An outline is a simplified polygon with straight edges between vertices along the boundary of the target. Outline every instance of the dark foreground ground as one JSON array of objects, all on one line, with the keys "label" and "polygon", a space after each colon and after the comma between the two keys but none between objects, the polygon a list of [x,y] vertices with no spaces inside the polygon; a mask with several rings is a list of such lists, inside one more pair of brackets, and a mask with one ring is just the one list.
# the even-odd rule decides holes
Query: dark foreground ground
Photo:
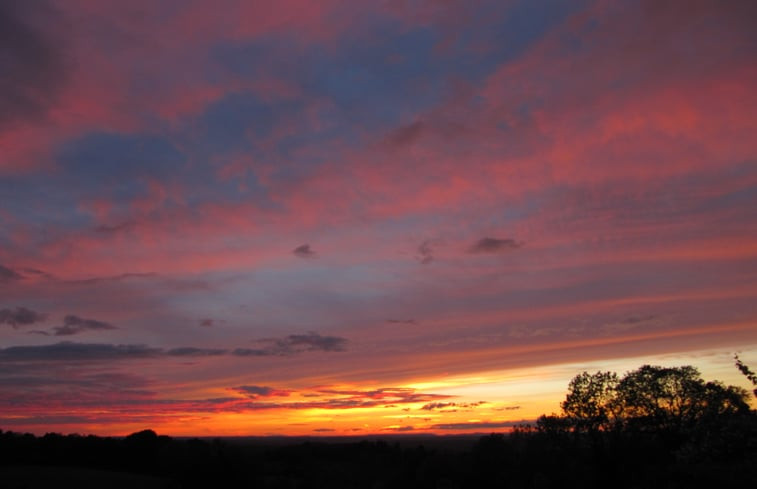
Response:
[{"label": "dark foreground ground", "polygon": [[40,437],[9,432],[0,432],[0,488],[211,488],[222,487],[247,488],[540,488],[643,488],[754,487],[757,480],[757,440],[753,415],[705,434],[668,437],[660,433],[548,433],[525,429],[510,435],[496,434],[481,436],[396,436],[361,438],[256,438],[194,439],[161,437],[149,430],[121,438],[50,434]]}]

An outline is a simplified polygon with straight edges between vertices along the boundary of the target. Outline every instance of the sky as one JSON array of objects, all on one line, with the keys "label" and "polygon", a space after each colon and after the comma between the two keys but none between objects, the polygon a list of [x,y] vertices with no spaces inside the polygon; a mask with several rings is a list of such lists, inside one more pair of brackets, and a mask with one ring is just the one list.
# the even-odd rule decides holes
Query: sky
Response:
[{"label": "sky", "polygon": [[417,432],[444,434],[500,431],[559,410],[570,378],[583,371],[630,371],[644,364],[697,366],[704,378],[749,387],[732,363],[734,353],[757,368],[757,2],[734,0],[520,0],[250,1],[244,0],[5,0],[0,3],[0,430],[121,435],[148,428],[170,435],[357,435]]}]

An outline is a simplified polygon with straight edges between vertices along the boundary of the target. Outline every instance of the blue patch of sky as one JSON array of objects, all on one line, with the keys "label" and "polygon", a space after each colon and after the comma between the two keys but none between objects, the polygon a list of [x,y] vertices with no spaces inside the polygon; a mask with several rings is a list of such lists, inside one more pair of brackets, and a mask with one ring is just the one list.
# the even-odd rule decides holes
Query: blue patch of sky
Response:
[{"label": "blue patch of sky", "polygon": [[254,143],[255,139],[266,137],[270,132],[274,124],[288,108],[263,102],[258,97],[251,93],[230,93],[208,107],[198,122],[200,129],[204,131],[202,138],[194,149],[214,154],[254,149]]},{"label": "blue patch of sky", "polygon": [[93,226],[92,216],[80,206],[85,201],[104,200],[112,203],[115,211],[128,220],[131,201],[147,195],[149,180],[184,185],[192,189],[188,201],[189,206],[209,200],[226,202],[250,197],[256,187],[254,175],[248,175],[244,182],[250,191],[240,191],[239,181],[215,183],[215,169],[206,164],[197,164],[168,139],[154,135],[94,132],[66,143],[58,151],[55,169],[28,175],[0,178],[0,196],[4,203],[4,209],[20,220],[42,227],[81,229]]},{"label": "blue patch of sky", "polygon": [[21,220],[29,221],[39,226],[53,225],[57,227],[80,227],[88,225],[89,217],[81,212],[79,205],[83,201],[97,199],[126,203],[147,191],[144,177],[166,179],[180,173],[185,160],[183,155],[167,141],[153,136],[126,135],[110,133],[91,133],[81,138],[68,142],[60,149],[56,159],[57,167],[54,171],[0,179],[0,194],[3,198],[5,209]]},{"label": "blue patch of sky", "polygon": [[552,0],[536,2],[528,0],[513,3],[503,10],[501,2],[490,2],[476,9],[467,28],[461,31],[452,47],[452,60],[454,64],[449,68],[472,83],[488,75],[502,64],[512,60],[525,53],[530,46],[539,41],[551,30],[564,21],[572,14],[583,10],[588,1],[576,1]]},{"label": "blue patch of sky", "polygon": [[[398,20],[380,18],[347,32],[336,47],[315,43],[305,46],[293,42],[285,36],[273,35],[257,39],[251,42],[218,44],[213,50],[214,70],[235,77],[252,80],[260,78],[282,79],[299,86],[305,95],[298,101],[261,101],[252,94],[231,94],[211,107],[201,118],[200,125],[207,130],[206,146],[209,151],[248,151],[259,159],[282,159],[291,161],[299,148],[325,146],[326,141],[337,141],[342,145],[364,145],[363,135],[383,132],[408,123],[443,100],[452,87],[451,83],[461,79],[476,83],[492,73],[501,63],[518,56],[553,27],[582,6],[580,2],[555,1],[537,5],[524,1],[503,12],[496,2],[477,8],[472,23],[458,34],[452,48],[446,52],[437,51],[446,34],[434,26],[408,27]],[[279,121],[299,117],[309,100],[330,100],[333,108],[322,112],[319,127],[286,136],[275,145],[276,155],[266,154],[251,141],[255,136],[264,137],[269,129]],[[296,161],[301,165],[315,165],[329,159],[327,152],[307,151],[308,157]]]},{"label": "blue patch of sky", "polygon": [[215,50],[217,61],[237,76],[253,79],[264,74],[298,84],[308,98],[326,98],[338,109],[327,115],[334,118],[332,126],[339,126],[333,134],[345,141],[360,142],[355,136],[358,129],[369,129],[394,123],[408,113],[413,113],[428,107],[439,100],[439,68],[433,66],[431,52],[437,39],[433,31],[426,29],[404,32],[398,23],[386,23],[356,39],[345,39],[337,49],[317,44],[304,47],[292,44],[285,38],[273,36],[243,44],[224,44],[217,46]]},{"label": "blue patch of sky", "polygon": [[0,177],[0,200],[2,204],[3,211],[14,216],[15,220],[41,228],[63,226],[77,227],[87,223],[89,220],[75,210],[80,198],[76,193],[66,188],[53,176],[23,176]]},{"label": "blue patch of sky", "polygon": [[58,166],[63,177],[85,186],[89,185],[110,184],[129,185],[133,180],[146,177],[164,178],[179,174],[187,159],[171,142],[166,139],[151,135],[108,133],[99,133],[95,132],[68,143],[62,148],[57,159]]},{"label": "blue patch of sky", "polygon": [[272,335],[283,326],[287,334],[303,332],[309,329],[322,331],[334,326],[333,312],[339,310],[341,315],[358,313],[366,305],[382,298],[387,294],[374,284],[385,272],[366,265],[355,267],[336,267],[317,260],[303,260],[292,255],[291,250],[282,246],[282,256],[291,258],[294,266],[286,268],[257,268],[254,273],[236,271],[205,274],[204,278],[213,284],[211,288],[189,293],[191,298],[174,296],[165,298],[165,303],[197,318],[210,317],[226,320],[219,332],[242,328],[255,336]]}]

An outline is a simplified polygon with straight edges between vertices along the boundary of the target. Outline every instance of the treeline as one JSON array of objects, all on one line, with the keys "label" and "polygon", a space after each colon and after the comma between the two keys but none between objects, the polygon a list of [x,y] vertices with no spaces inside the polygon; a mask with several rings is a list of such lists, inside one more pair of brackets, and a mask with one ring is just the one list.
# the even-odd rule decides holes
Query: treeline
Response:
[{"label": "treeline", "polygon": [[166,487],[313,488],[412,488],[416,489],[497,487],[504,488],[614,488],[752,487],[757,478],[757,414],[748,408],[746,390],[702,380],[696,370],[689,367],[669,368],[645,366],[622,377],[606,372],[578,374],[572,381],[560,414],[541,417],[534,426],[520,426],[510,434],[494,434],[482,437],[472,448],[455,449],[379,441],[345,442],[304,442],[286,446],[232,442],[225,440],[175,439],[146,430],[123,438],[50,434],[41,437],[0,431],[0,475],[4,467],[79,467],[154,476]]}]

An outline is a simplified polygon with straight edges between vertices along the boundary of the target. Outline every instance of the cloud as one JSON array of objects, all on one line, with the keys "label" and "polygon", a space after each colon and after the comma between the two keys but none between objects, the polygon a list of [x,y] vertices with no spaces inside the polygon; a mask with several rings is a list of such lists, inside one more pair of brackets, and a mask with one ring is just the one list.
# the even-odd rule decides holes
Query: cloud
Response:
[{"label": "cloud", "polygon": [[285,344],[289,347],[294,347],[296,348],[304,346],[307,350],[316,349],[314,350],[333,351],[343,351],[347,340],[344,338],[333,336],[322,336],[313,332],[301,335],[289,335],[286,339]]},{"label": "cloud", "polygon": [[486,237],[484,237],[471,246],[468,250],[469,253],[477,253],[482,254],[487,253],[491,254],[502,253],[518,249],[523,246],[523,242],[518,242],[513,239],[508,238],[506,239],[501,239]]},{"label": "cloud", "polygon": [[344,351],[347,341],[345,338],[333,336],[323,336],[314,332],[310,332],[306,334],[296,335],[290,335],[283,338],[263,339],[256,342],[259,346],[255,348],[238,348],[232,351],[232,354],[238,356],[286,356],[304,352],[317,351],[339,352]]},{"label": "cloud", "polygon": [[348,396],[340,398],[329,399],[328,403],[336,406],[334,407],[349,405],[353,407],[362,407],[392,404],[403,404],[423,402],[433,402],[454,397],[449,395],[419,393],[413,388],[381,388],[373,390],[360,390],[322,389],[318,391],[321,394]]},{"label": "cloud", "polygon": [[316,258],[316,253],[309,244],[303,244],[294,249],[292,252],[294,255],[303,258]]},{"label": "cloud", "polygon": [[51,37],[49,27],[61,24],[58,13],[45,1],[31,3],[19,0],[0,1],[0,32],[2,32],[2,46],[0,50],[0,72],[4,73],[0,80],[0,91],[3,95],[0,99],[0,130],[5,126],[37,120],[45,116],[47,111],[58,95],[64,83],[66,72],[60,40]]},{"label": "cloud", "polygon": [[425,240],[419,245],[417,249],[418,255],[416,258],[420,263],[425,265],[431,263],[434,258],[430,240]]},{"label": "cloud", "polygon": [[482,422],[467,422],[443,424],[436,424],[431,426],[432,429],[447,430],[458,430],[481,429],[490,429],[512,427],[529,423],[534,421],[520,420],[518,421],[510,421],[492,422],[488,421]]},{"label": "cloud", "polygon": [[[17,346],[0,349],[0,361],[88,361],[170,357],[201,357],[231,355],[236,356],[285,356],[312,351],[343,351],[347,340],[343,338],[331,336],[322,336],[316,333],[309,333],[301,335],[290,335],[284,338],[259,340],[260,347],[253,349],[237,349],[233,350],[212,348],[178,347],[169,349],[152,347],[141,344],[107,344],[64,342],[49,345]],[[71,334],[68,329],[80,331],[90,329],[114,329],[111,325],[99,321],[82,319],[75,316],[66,316],[67,321],[71,324],[55,328],[53,334],[57,336]],[[50,335],[47,331],[33,331],[37,334]]]},{"label": "cloud", "polygon": [[625,324],[636,324],[650,321],[658,317],[658,315],[647,315],[645,316],[632,316],[622,320],[621,322]]},{"label": "cloud", "polygon": [[244,386],[233,387],[229,389],[243,395],[251,399],[257,399],[261,397],[286,397],[290,395],[291,391],[264,386],[248,385],[242,385]]},{"label": "cloud", "polygon": [[283,397],[288,397],[293,391],[256,385],[234,387],[228,389],[242,395],[247,399],[237,397],[189,401],[173,400],[150,400],[143,402],[146,406],[150,404],[163,404],[167,406],[175,403],[179,409],[187,411],[219,410],[239,412],[278,409],[296,410],[309,409],[354,409],[383,406],[388,402],[394,404],[403,404],[432,401],[451,397],[446,395],[419,393],[412,389],[398,388],[386,388],[370,391],[350,390],[346,391],[330,390],[319,391],[318,398],[314,400],[286,402],[259,401],[260,398]]},{"label": "cloud", "polygon": [[109,330],[118,329],[117,327],[105,322],[92,319],[87,319],[79,317],[75,315],[65,315],[63,326],[53,327],[53,334],[56,336],[65,336],[77,334],[85,331],[96,330]]},{"label": "cloud", "polygon": [[145,389],[153,382],[149,379],[129,372],[116,372],[108,368],[94,367],[90,365],[68,366],[64,369],[50,369],[49,365],[36,365],[32,363],[16,364],[11,368],[0,371],[0,404],[7,402],[18,404],[42,404],[50,399],[51,392],[58,390],[57,397],[68,402],[101,402],[105,396],[112,400],[119,398],[148,398],[155,395],[154,391]]},{"label": "cloud", "polygon": [[193,347],[179,347],[165,350],[165,354],[169,356],[188,357],[195,357],[218,356],[224,355],[228,353],[228,350],[224,349],[201,348]]},{"label": "cloud", "polygon": [[414,319],[387,319],[386,321],[387,323],[396,324],[409,324],[407,325],[413,324],[417,324],[418,322]]},{"label": "cloud", "polygon": [[33,311],[24,307],[17,307],[14,309],[0,309],[0,324],[6,324],[11,326],[15,329],[21,326],[31,325],[43,321],[47,318],[46,314]]},{"label": "cloud", "polygon": [[109,276],[96,277],[85,279],[64,281],[64,283],[76,285],[89,285],[103,283],[120,282],[132,279],[136,279],[153,278],[158,277],[158,274],[153,272],[146,272],[142,273],[125,273],[117,275]]},{"label": "cloud", "polygon": [[199,325],[203,327],[212,327],[220,325],[226,323],[226,320],[220,319],[208,318],[204,318],[200,320],[199,321]]},{"label": "cloud", "polygon": [[27,274],[33,275],[50,279],[54,277],[50,274],[44,271],[38,269],[32,268],[23,268],[22,271]]},{"label": "cloud", "polygon": [[7,267],[0,265],[0,283],[9,282],[19,280],[23,278],[19,273]]},{"label": "cloud", "polygon": [[467,408],[471,409],[486,403],[486,401],[477,401],[479,402],[467,403],[441,402],[437,402],[429,403],[420,408],[422,410],[428,410],[428,411],[441,409],[452,408]]},{"label": "cloud", "polygon": [[264,397],[288,397],[292,391],[271,388],[266,386],[240,386],[229,389],[251,399],[245,403],[237,403],[236,408],[243,410],[289,409],[293,410],[308,409],[353,409],[384,406],[388,404],[396,405],[435,401],[448,398],[452,396],[428,393],[421,393],[409,388],[384,388],[373,390],[353,390],[323,389],[314,394],[302,393],[302,397],[315,398],[307,401],[281,402],[258,402],[257,399]]},{"label": "cloud", "polygon": [[457,406],[457,404],[456,403],[448,402],[436,402],[434,403],[430,403],[425,405],[420,409],[423,410],[431,410],[440,409],[444,408]]},{"label": "cloud", "polygon": [[396,147],[402,147],[409,146],[418,141],[425,131],[426,127],[424,122],[419,120],[407,125],[402,126],[394,130],[387,136],[386,140],[389,145]]},{"label": "cloud", "polygon": [[94,344],[67,342],[61,342],[56,344],[27,346],[15,346],[0,349],[0,361],[9,361],[13,362],[22,361],[83,361],[112,360],[157,357],[163,353],[162,349],[149,347],[145,345],[133,344],[120,345],[112,344]]},{"label": "cloud", "polygon": [[126,231],[130,230],[134,228],[136,224],[132,221],[128,221],[113,225],[104,225],[106,224],[99,225],[94,228],[94,231],[100,233],[107,233],[105,234],[116,233],[122,231]]}]

